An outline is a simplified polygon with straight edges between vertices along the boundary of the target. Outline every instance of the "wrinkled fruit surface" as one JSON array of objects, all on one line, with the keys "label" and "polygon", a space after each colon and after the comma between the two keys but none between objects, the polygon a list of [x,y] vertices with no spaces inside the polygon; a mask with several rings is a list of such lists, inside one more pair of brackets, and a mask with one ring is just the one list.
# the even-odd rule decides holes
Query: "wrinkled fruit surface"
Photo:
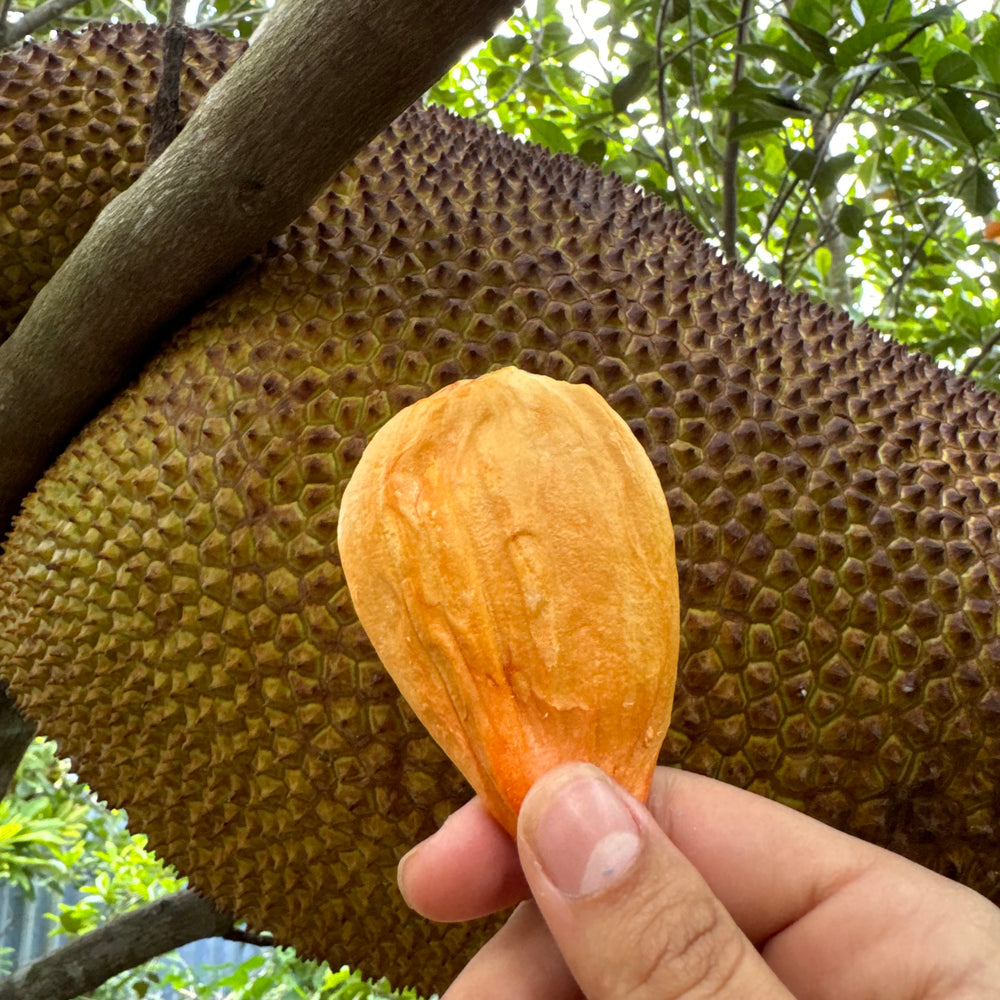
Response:
[{"label": "wrinkled fruit surface", "polygon": [[514,833],[519,806],[534,780],[559,763],[582,759],[599,765],[639,798],[644,800],[669,719],[678,657],[678,589],[673,532],[663,491],[652,465],[626,424],[594,390],[508,367],[474,380],[458,382],[400,412],[375,436],[344,493],[338,537],[342,563],[360,619],[383,662],[418,716],[508,832]]}]

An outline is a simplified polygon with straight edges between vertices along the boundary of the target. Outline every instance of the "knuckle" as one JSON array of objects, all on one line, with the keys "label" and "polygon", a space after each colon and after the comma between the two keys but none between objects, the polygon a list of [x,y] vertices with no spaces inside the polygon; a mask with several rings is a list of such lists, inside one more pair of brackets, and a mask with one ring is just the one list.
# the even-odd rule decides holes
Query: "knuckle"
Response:
[{"label": "knuckle", "polygon": [[712,899],[686,901],[683,910],[683,919],[667,919],[668,927],[663,926],[663,911],[650,920],[639,942],[629,988],[623,995],[633,1000],[693,1000],[697,997],[729,996],[749,943],[729,922],[720,904]]}]

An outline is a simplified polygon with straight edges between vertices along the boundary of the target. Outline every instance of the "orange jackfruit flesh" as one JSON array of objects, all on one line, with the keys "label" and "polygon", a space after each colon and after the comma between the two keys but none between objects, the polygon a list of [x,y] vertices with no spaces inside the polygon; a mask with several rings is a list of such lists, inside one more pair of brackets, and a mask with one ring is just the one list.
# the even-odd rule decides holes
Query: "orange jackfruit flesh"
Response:
[{"label": "orange jackfruit flesh", "polygon": [[377,652],[417,715],[505,828],[513,834],[520,804],[534,780],[559,763],[581,759],[600,766],[639,799],[645,799],[670,716],[678,659],[679,607],[673,529],[656,471],[627,426],[595,390],[510,368],[449,386],[399,413],[375,435],[346,489],[340,514],[338,543],[347,580],[359,616]]}]

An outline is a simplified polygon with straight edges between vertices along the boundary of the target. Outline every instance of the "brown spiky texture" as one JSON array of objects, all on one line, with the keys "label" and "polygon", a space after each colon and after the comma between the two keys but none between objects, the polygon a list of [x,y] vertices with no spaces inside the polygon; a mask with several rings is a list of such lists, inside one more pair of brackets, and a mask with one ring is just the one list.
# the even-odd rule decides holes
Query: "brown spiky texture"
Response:
[{"label": "brown spiky texture", "polygon": [[[371,433],[401,407],[452,381],[507,364],[595,386],[629,423],[659,472],[677,530],[682,612],[677,708],[661,759],[753,789],[935,867],[1000,900],[1000,551],[1000,399],[834,313],[722,261],[687,222],[614,179],[438,111],[411,110],[375,141],[300,220],[175,337],[139,380],[78,436],[26,503],[0,564],[0,667],[24,709],[75,758],[82,774],[217,904],[303,951],[428,988],[441,988],[486,934],[485,926],[436,927],[410,915],[394,888],[397,858],[468,795],[463,783],[408,710],[375,658],[350,605],[334,546],[339,497]],[[0,62],[0,170],[10,170],[24,142],[59,177],[73,164],[99,163],[100,187],[133,168],[109,164],[130,143],[97,131],[93,143],[65,157],[4,93],[13,78],[23,92],[58,92],[59,65],[94,63],[105,80],[101,115],[123,114],[131,61],[144,62],[145,30],[111,28],[88,40],[59,39],[50,58],[30,48]],[[27,252],[18,229],[0,243],[7,262]],[[95,114],[81,97],[81,121]]]}]

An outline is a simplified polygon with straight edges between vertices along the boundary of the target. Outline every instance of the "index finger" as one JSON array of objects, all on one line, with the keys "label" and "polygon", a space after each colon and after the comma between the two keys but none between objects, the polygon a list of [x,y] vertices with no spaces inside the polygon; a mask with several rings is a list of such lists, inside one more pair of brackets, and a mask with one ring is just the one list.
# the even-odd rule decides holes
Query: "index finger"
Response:
[{"label": "index finger", "polygon": [[400,890],[407,904],[428,919],[445,922],[472,920],[508,908],[530,896],[514,841],[487,812],[478,798],[474,798],[450,816],[438,831],[412,849],[400,862],[397,875]]}]

